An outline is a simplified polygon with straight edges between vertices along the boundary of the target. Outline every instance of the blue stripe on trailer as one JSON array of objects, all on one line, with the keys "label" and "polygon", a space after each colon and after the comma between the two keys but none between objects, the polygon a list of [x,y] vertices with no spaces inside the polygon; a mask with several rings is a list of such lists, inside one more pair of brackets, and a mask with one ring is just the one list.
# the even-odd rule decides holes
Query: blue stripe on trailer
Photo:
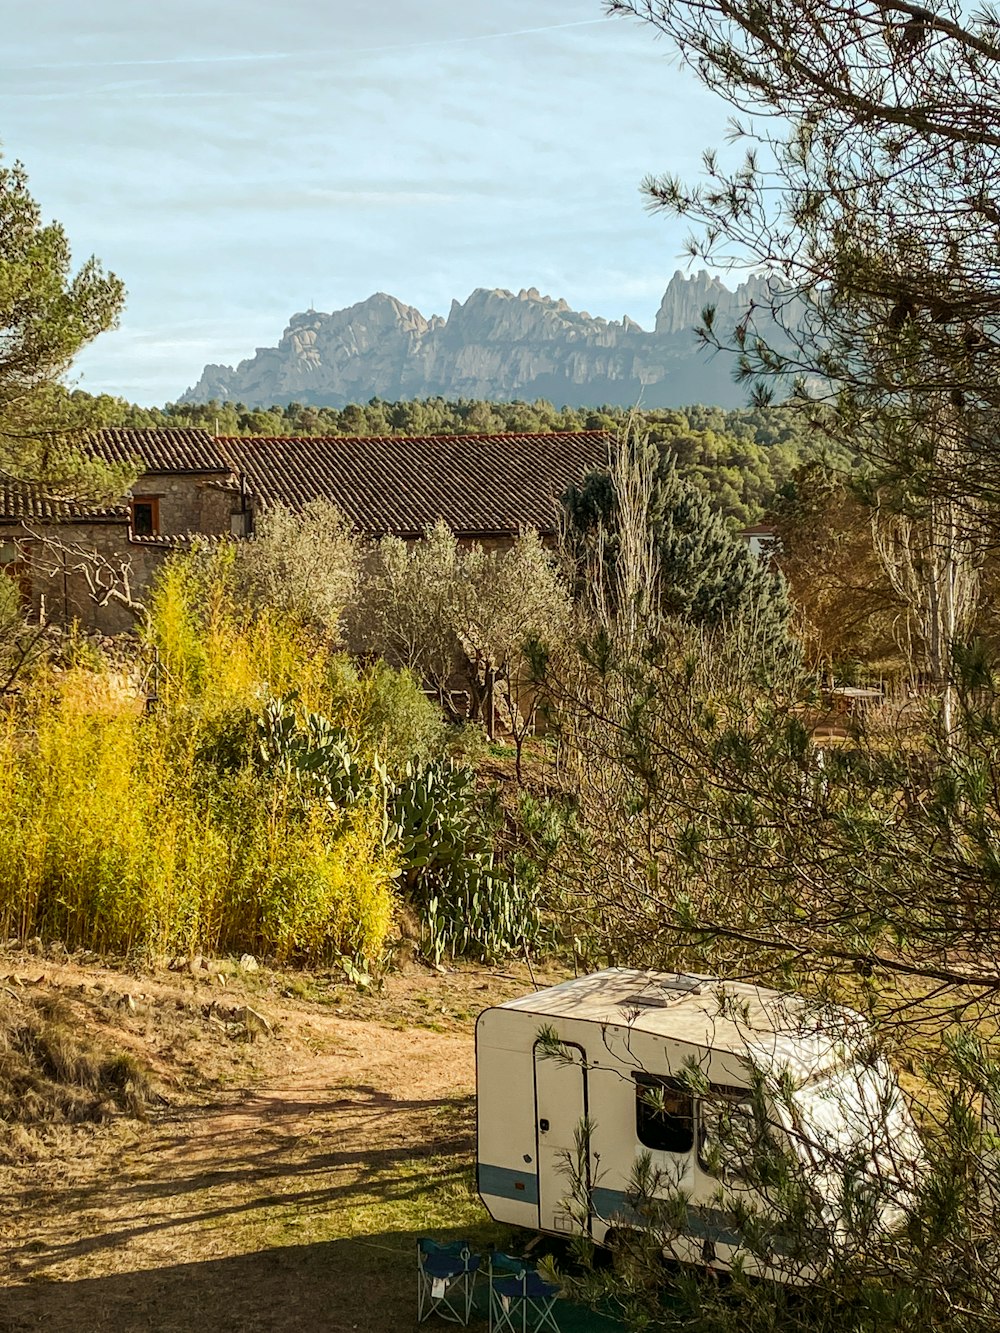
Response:
[{"label": "blue stripe on trailer", "polygon": [[478,1170],[478,1186],[480,1194],[522,1202],[537,1206],[539,1201],[538,1184],[537,1175],[528,1172],[479,1163]]},{"label": "blue stripe on trailer", "polygon": [[[736,1247],[742,1244],[742,1236],[733,1229],[731,1215],[720,1209],[689,1203],[686,1208],[687,1225],[681,1233],[701,1239],[710,1239],[715,1242]],[[651,1220],[649,1213],[644,1216],[629,1203],[629,1197],[625,1192],[602,1188],[595,1188],[592,1195],[593,1213],[611,1224],[624,1223],[639,1227],[648,1227]]]},{"label": "blue stripe on trailer", "polygon": [[[537,1207],[539,1201],[537,1176],[533,1173],[478,1163],[478,1187],[481,1195],[521,1202]],[[699,1239],[709,1239],[717,1243],[737,1247],[743,1245],[743,1237],[732,1226],[732,1215],[721,1209],[689,1202],[686,1211],[687,1225],[681,1233]],[[599,1187],[592,1190],[592,1214],[611,1224],[648,1227],[650,1218],[641,1214],[629,1202],[629,1196],[626,1192]],[[775,1253],[782,1253],[785,1249],[779,1241],[773,1246]]]}]

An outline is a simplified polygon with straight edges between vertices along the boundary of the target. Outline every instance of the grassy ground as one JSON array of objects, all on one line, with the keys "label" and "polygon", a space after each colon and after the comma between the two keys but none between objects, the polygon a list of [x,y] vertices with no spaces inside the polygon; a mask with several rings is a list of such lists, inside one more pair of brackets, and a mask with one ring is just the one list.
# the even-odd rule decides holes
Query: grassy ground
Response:
[{"label": "grassy ground", "polygon": [[[474,1018],[481,1008],[530,988],[520,970],[435,972],[418,967],[388,979],[381,994],[357,992],[336,975],[284,975],[215,964],[127,971],[77,961],[0,955],[0,984],[23,1004],[58,1000],[61,1021],[85,1037],[94,1052],[123,1050],[147,1069],[151,1088],[145,1121],[108,1104],[97,1122],[35,1124],[18,1157],[0,1168],[0,1185],[7,1199],[0,1232],[0,1329],[93,1330],[341,1330],[364,1333],[411,1327],[415,1310],[414,1247],[419,1235],[510,1245],[512,1237],[492,1224],[474,1193]],[[248,1029],[239,1016],[248,1005],[271,1029]]]}]

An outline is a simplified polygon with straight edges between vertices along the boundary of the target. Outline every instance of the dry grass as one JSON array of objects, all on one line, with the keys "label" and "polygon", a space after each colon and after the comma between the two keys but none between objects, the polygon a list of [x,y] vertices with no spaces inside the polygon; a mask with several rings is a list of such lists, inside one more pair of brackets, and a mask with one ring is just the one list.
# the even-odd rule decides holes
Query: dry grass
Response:
[{"label": "dry grass", "polygon": [[66,1126],[100,1123],[117,1114],[142,1118],[157,1097],[148,1068],[134,1055],[92,1039],[77,1027],[71,1007],[58,996],[21,994],[6,988],[0,995],[0,1162],[35,1160],[50,1153],[64,1137],[59,1134]]},{"label": "dry grass", "polygon": [[[441,973],[417,966],[387,977],[380,989],[357,990],[342,974],[243,970],[234,960],[176,960],[172,968],[118,969],[61,958],[6,958],[0,950],[0,973],[31,978],[32,1008],[57,997],[73,1029],[96,1051],[118,1048],[148,1068],[167,1099],[136,1121],[116,1112],[109,1122],[66,1126],[66,1136],[31,1164],[0,1164],[0,1185],[8,1204],[0,1223],[0,1330],[187,1333],[188,1329],[375,1332],[411,1326],[414,1316],[413,1246],[417,1235],[468,1236],[479,1246],[508,1239],[487,1217],[474,1191],[474,1019],[480,1008],[531,989],[524,970],[460,969]],[[271,1033],[250,1034],[217,1017],[248,1005],[266,1018]]]}]

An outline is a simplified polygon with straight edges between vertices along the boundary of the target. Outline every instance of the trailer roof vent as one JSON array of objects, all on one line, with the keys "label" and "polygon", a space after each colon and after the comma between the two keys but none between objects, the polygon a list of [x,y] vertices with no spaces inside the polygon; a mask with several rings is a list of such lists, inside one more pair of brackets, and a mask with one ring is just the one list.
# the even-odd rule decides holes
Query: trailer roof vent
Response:
[{"label": "trailer roof vent", "polygon": [[643,992],[627,997],[623,1004],[630,1007],[649,1008],[663,1008],[678,1002],[684,995],[698,995],[703,992],[704,978],[679,975],[657,983],[668,993]]},{"label": "trailer roof vent", "polygon": [[688,993],[700,993],[706,982],[712,979],[702,976],[681,974],[679,973],[658,979],[656,984],[668,989]]}]

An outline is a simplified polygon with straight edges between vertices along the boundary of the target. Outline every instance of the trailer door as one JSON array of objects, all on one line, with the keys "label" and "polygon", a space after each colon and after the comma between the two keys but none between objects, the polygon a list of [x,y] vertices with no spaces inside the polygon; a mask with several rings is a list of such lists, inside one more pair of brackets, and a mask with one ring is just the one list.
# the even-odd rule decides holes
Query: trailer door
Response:
[{"label": "trailer door", "polygon": [[587,1106],[587,1075],[584,1049],[572,1043],[563,1043],[557,1048],[537,1042],[534,1048],[535,1095],[539,1212],[539,1229],[553,1232],[580,1232],[589,1230],[589,1146],[586,1140]]}]

